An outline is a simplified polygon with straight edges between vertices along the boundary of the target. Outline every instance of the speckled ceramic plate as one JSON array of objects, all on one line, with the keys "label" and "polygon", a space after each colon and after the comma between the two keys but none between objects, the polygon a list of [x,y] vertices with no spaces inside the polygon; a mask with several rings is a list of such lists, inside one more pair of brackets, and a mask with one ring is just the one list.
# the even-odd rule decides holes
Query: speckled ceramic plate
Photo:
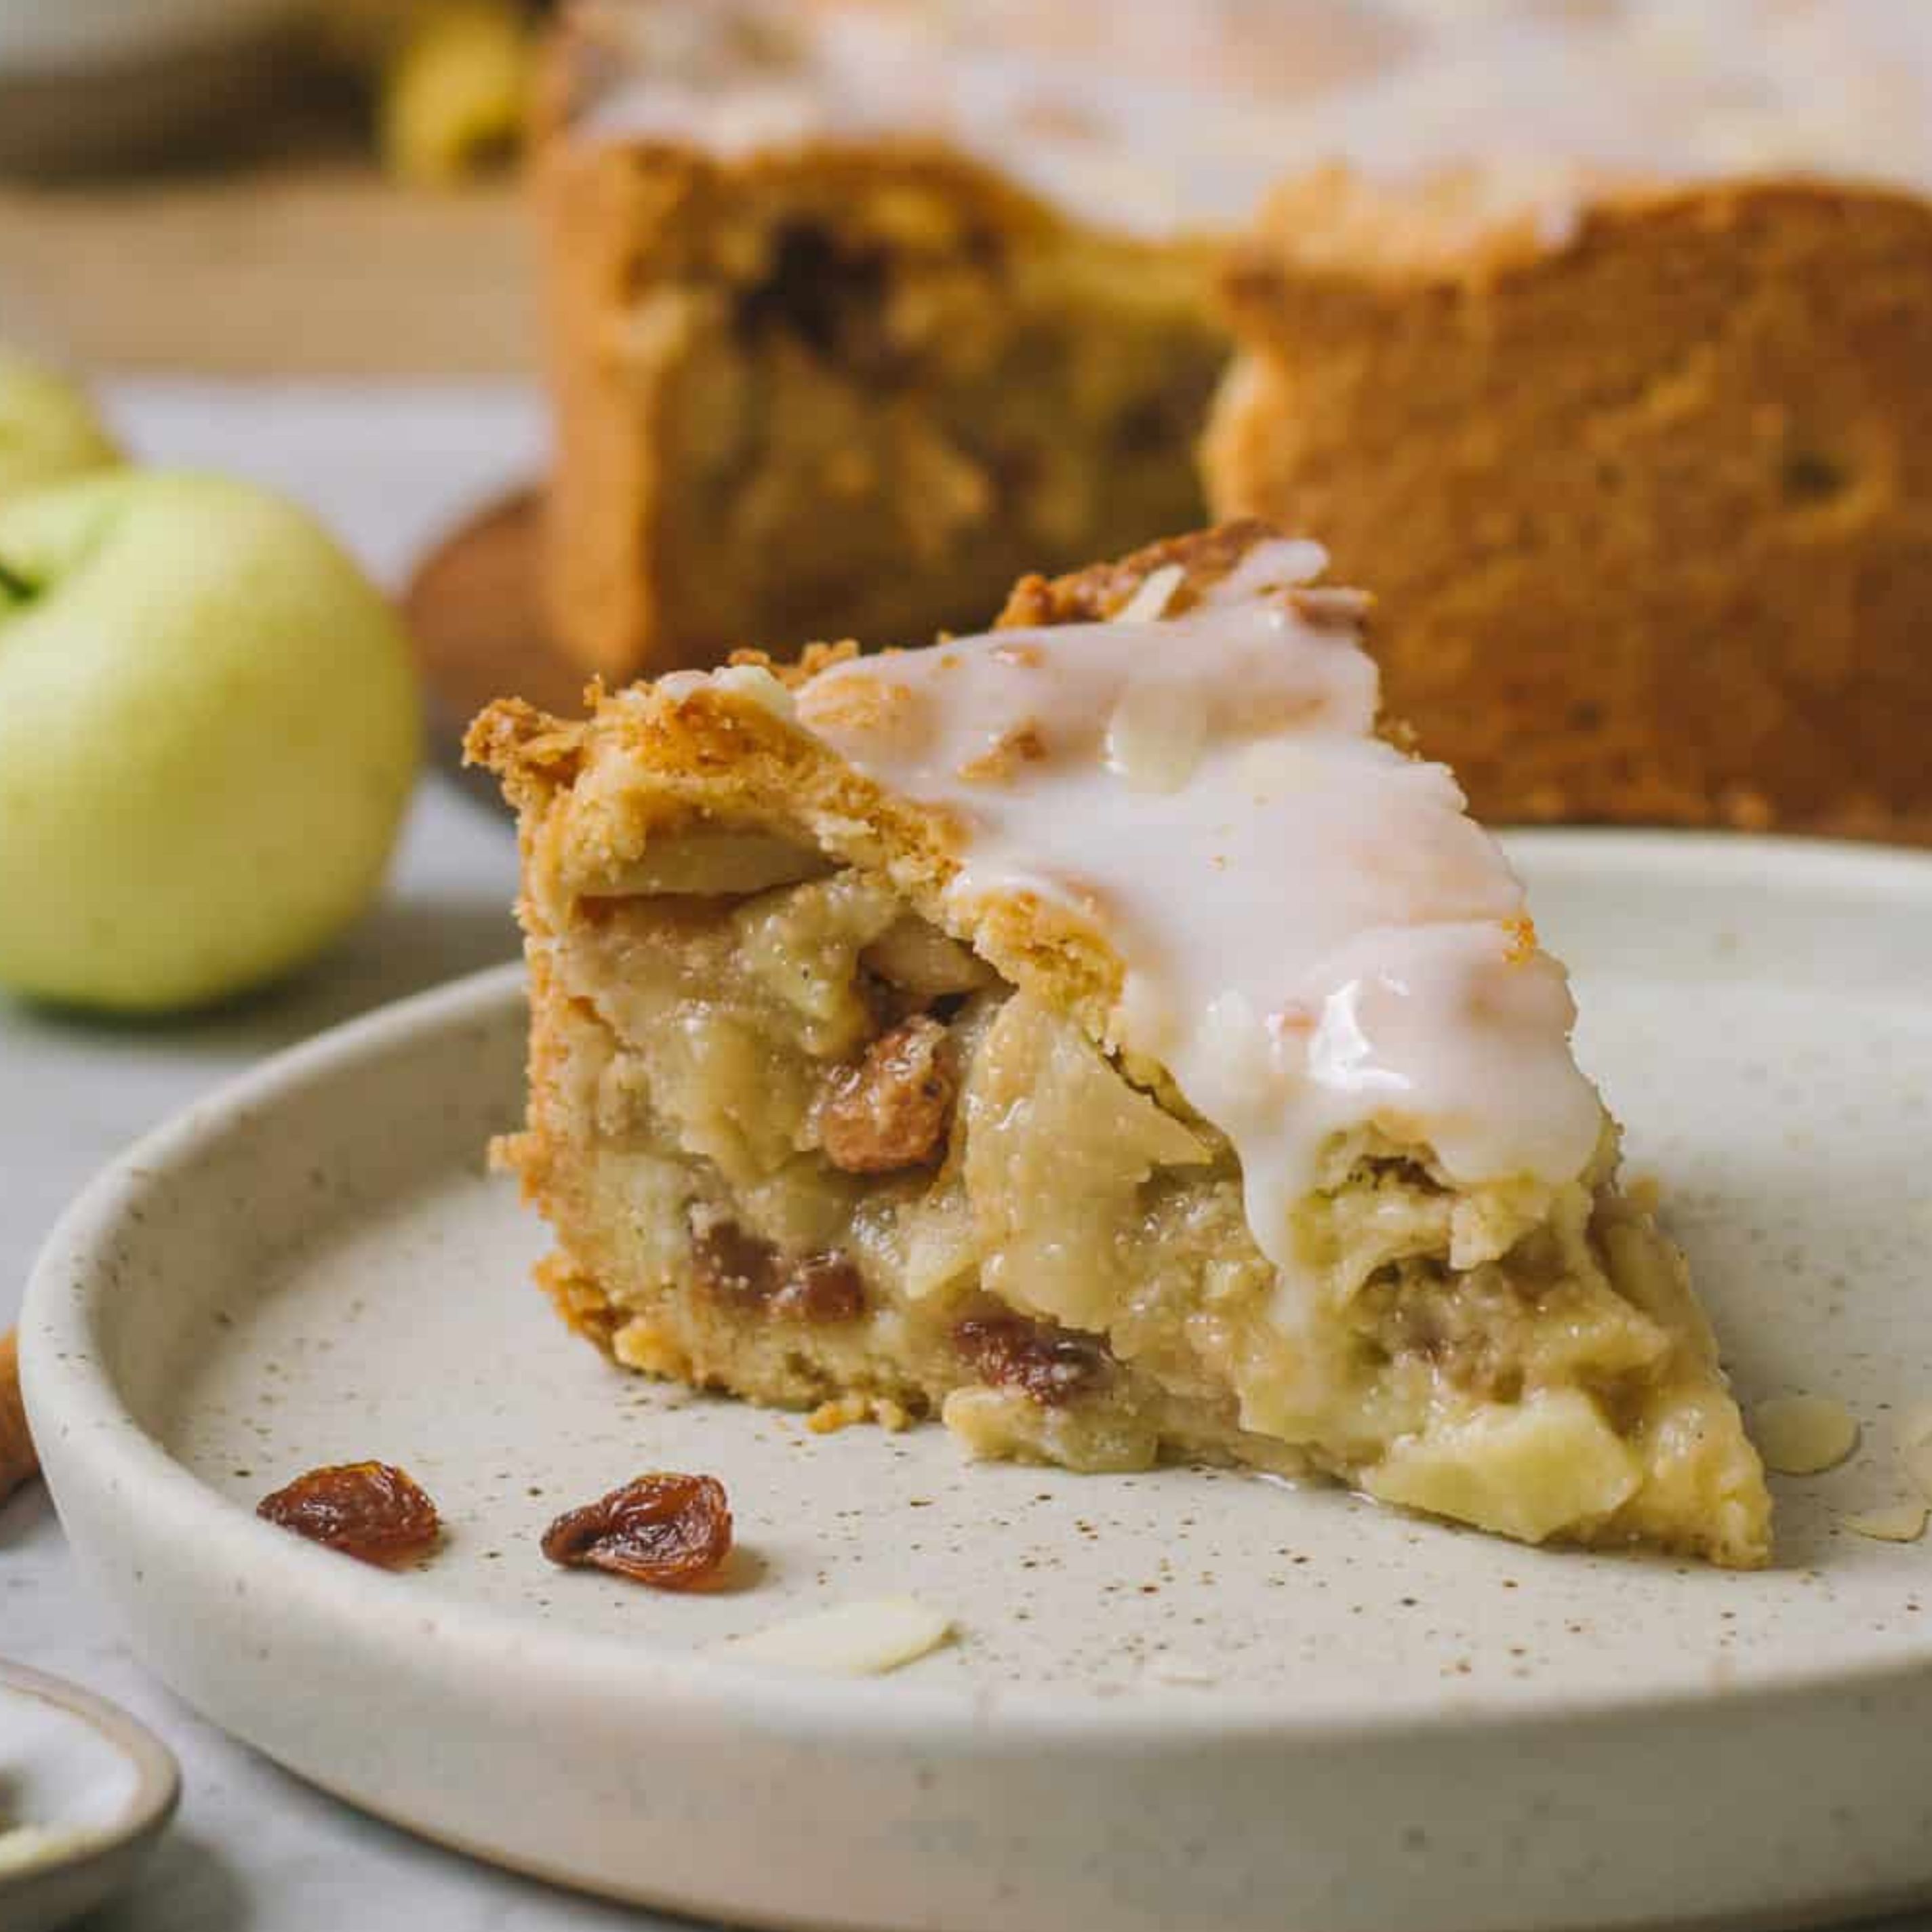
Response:
[{"label": "speckled ceramic plate", "polygon": [[[76,1204],[38,1269],[22,1327],[28,1396],[56,1498],[80,1557],[156,1670],[191,1701],[287,1766],[375,1811],[488,1858],[604,1892],[753,1924],[1005,1932],[1433,1932],[1816,1922],[1932,1894],[1932,1546],[1862,1540],[1838,1517],[1894,1498],[1897,1418],[1932,1395],[1932,861],[1849,848],[1652,836],[1546,833],[1517,842],[1543,927],[1576,969],[1582,1054],[1629,1124],[1633,1166],[1660,1173],[1747,1400],[1797,1388],[1840,1398],[1864,1424],[1859,1454],[1827,1477],[1780,1484],[1780,1565],[1755,1576],[1521,1548],[1383,1511],[1334,1491],[1184,1469],[1113,1478],[964,1463],[941,1430],[813,1436],[796,1420],[626,1379],[562,1331],[526,1279],[543,1235],[481,1155],[519,1105],[521,1015],[516,976],[496,974],[407,1003],[276,1060],[140,1146]],[[746,1556],[728,1593],[669,1598],[545,1564],[536,1543],[553,1513],[651,1466],[709,1470],[728,1484]],[[421,1574],[380,1574],[262,1526],[250,1510],[264,1491],[316,1462],[378,1456],[406,1465],[453,1526],[446,1550]],[[957,1619],[960,1640],[890,1677],[839,1681],[746,1664],[728,1640],[812,1608],[908,1592]]]}]

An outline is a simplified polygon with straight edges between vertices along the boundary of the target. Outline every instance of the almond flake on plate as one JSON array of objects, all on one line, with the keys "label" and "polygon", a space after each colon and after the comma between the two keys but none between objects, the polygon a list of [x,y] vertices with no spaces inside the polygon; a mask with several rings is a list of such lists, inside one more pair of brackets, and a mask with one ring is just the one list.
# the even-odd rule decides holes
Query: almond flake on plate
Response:
[{"label": "almond flake on plate", "polygon": [[771,1626],[723,1648],[736,1658],[837,1676],[858,1676],[885,1674],[922,1657],[946,1642],[953,1633],[952,1618],[908,1597],[895,1597],[848,1604]]},{"label": "almond flake on plate", "polygon": [[1752,1412],[1750,1432],[1768,1468],[1780,1474],[1799,1475],[1820,1473],[1844,1461],[1857,1445],[1859,1432],[1857,1420],[1842,1404],[1828,1397],[1802,1394],[1772,1397],[1758,1404]]},{"label": "almond flake on plate", "polygon": [[1840,1515],[1838,1520],[1842,1526],[1852,1533],[1873,1540],[1897,1543],[1915,1543],[1923,1535],[1928,1519],[1928,1507],[1924,1502],[1904,1502],[1863,1512]]}]

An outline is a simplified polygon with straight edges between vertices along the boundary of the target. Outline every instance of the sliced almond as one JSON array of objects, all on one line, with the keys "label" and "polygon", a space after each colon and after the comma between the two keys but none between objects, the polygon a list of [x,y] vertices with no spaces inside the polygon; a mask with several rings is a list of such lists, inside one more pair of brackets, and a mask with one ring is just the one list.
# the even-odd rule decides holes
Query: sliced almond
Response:
[{"label": "sliced almond", "polygon": [[1796,1475],[1813,1474],[1829,1469],[1845,1460],[1856,1447],[1860,1431],[1856,1420],[1842,1404],[1828,1397],[1801,1394],[1772,1397],[1759,1404],[1753,1412],[1751,1433],[1766,1466],[1778,1473]]},{"label": "sliced almond", "polygon": [[1910,1543],[1918,1540],[1925,1530],[1929,1513],[1927,1504],[1916,1501],[1906,1501],[1863,1512],[1840,1515],[1838,1521],[1850,1532],[1870,1539],[1896,1543]]},{"label": "sliced almond", "polygon": [[741,1659],[837,1676],[860,1676],[884,1674],[923,1657],[947,1641],[954,1628],[950,1618],[908,1597],[896,1597],[849,1604],[774,1625],[728,1646],[730,1654]]},{"label": "sliced almond", "polygon": [[1899,1439],[1904,1447],[1910,1448],[1932,1442],[1932,1401],[1916,1404],[1905,1412],[1899,1424]]},{"label": "sliced almond", "polygon": [[1174,592],[1184,580],[1184,572],[1180,565],[1171,563],[1153,571],[1143,580],[1128,602],[1116,612],[1112,621],[1120,622],[1151,622],[1159,620],[1164,614]]}]

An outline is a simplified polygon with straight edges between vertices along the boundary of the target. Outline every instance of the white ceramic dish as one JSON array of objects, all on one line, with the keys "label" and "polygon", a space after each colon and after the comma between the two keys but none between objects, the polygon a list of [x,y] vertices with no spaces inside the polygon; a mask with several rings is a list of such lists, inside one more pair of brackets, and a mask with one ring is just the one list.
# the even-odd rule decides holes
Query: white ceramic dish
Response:
[{"label": "white ceramic dish", "polygon": [[178,1768],[166,1748],[124,1711],[70,1684],[0,1661],[0,1924],[9,1932],[47,1932],[79,1918],[128,1886],[174,1811],[179,1790]]},{"label": "white ceramic dish", "polygon": [[[1841,1397],[1866,1425],[1859,1454],[1827,1477],[1780,1484],[1780,1565],[1756,1576],[1524,1549],[1381,1511],[1334,1492],[1185,1470],[1124,1479],[964,1464],[942,1431],[811,1436],[795,1419],[667,1392],[619,1375],[562,1331],[525,1278],[542,1232],[482,1164],[482,1143],[519,1105],[521,1013],[514,969],[430,994],[285,1055],[143,1143],[76,1204],[38,1265],[22,1325],[29,1409],[76,1555],[160,1676],[218,1720],[302,1774],[429,1834],[572,1884],[748,1924],[959,1932],[1215,1928],[1215,1932],[1552,1932],[1582,1925],[1799,1924],[1932,1895],[1932,1548],[1860,1540],[1836,1514],[1892,1498],[1894,1419],[1931,1394],[1932,862],[1859,849],[1645,836],[1538,834],[1516,842],[1546,935],[1577,968],[1582,1054],[1630,1126],[1633,1165],[1660,1172],[1747,1399],[1799,1388]],[[699,1468],[726,1480],[748,1556],[733,1592],[675,1598],[546,1566],[534,1540],[552,1513],[648,1467]],[[424,1574],[378,1574],[261,1525],[250,1508],[266,1490],[313,1463],[368,1456],[400,1461],[436,1496],[454,1532]],[[962,1640],[890,1678],[836,1682],[734,1662],[727,1640],[812,1608],[906,1592],[955,1616]]]}]

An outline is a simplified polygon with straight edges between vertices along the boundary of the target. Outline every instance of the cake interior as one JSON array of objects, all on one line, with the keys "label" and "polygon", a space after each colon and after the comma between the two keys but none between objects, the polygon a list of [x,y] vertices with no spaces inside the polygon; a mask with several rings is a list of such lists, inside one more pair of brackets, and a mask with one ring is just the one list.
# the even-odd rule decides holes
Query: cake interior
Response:
[{"label": "cake interior", "polygon": [[815,1413],[821,1424],[938,1416],[972,1453],[1118,1471],[1172,1457],[1336,1475],[1379,1497],[1530,1540],[1659,1540],[1734,1562],[1760,1558],[1762,1493],[1677,1252],[1643,1209],[1615,1190],[1616,1134],[1609,1119],[1589,1171],[1570,1182],[1450,1186],[1424,1146],[1396,1144],[1379,1128],[1336,1136],[1294,1220],[1300,1280],[1288,1285],[1250,1234],[1236,1155],[1155,1066],[1126,1063],[908,905],[884,878],[824,856],[794,826],[694,819],[656,835],[617,891],[576,898],[562,929],[535,934],[530,1126],[508,1149],[560,1235],[545,1282],[570,1322],[630,1367]]},{"label": "cake interior", "polygon": [[608,506],[571,490],[610,487],[594,452],[619,436],[646,437],[658,467],[632,526],[609,531],[627,549],[596,575],[638,569],[628,546],[645,546],[658,607],[646,655],[654,666],[709,662],[752,638],[850,635],[871,644],[973,623],[1028,567],[1066,566],[1201,520],[1203,500],[1193,448],[1227,350],[1210,309],[1206,255],[1080,230],[962,164],[887,167],[836,150],[739,167],[708,162],[638,164],[638,191],[663,208],[630,263],[605,346],[623,382],[563,413],[557,568],[587,582],[592,532],[611,524]]}]

